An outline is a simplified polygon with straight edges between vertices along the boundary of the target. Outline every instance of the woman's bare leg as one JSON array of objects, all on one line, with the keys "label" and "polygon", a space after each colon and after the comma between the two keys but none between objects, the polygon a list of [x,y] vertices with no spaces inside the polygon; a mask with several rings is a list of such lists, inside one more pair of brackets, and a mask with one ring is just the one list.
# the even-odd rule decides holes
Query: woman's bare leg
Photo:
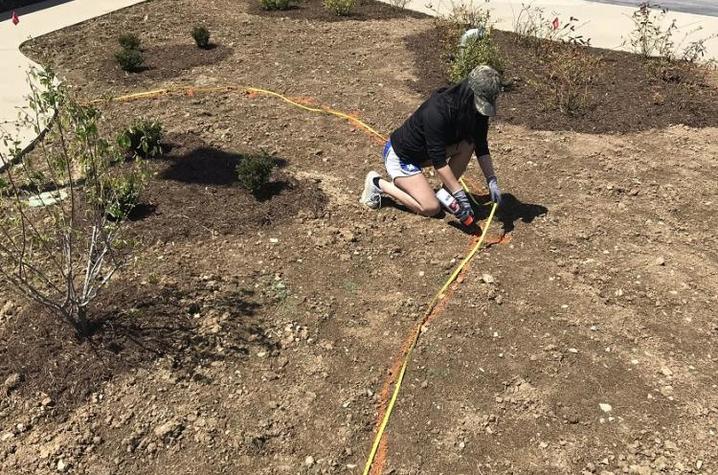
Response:
[{"label": "woman's bare leg", "polygon": [[413,211],[424,216],[432,217],[439,213],[440,209],[440,205],[431,187],[422,173],[407,177],[396,177],[395,184],[383,179],[379,179],[379,186],[383,192]]},{"label": "woman's bare leg", "polygon": [[[393,183],[384,179],[379,179],[379,187],[383,193],[391,197],[416,213],[429,217],[437,215],[441,208],[440,204],[434,193],[434,191],[422,173],[406,177],[397,177]],[[473,152],[473,145],[465,141],[447,147],[447,161],[453,173],[458,179],[464,174]]]}]

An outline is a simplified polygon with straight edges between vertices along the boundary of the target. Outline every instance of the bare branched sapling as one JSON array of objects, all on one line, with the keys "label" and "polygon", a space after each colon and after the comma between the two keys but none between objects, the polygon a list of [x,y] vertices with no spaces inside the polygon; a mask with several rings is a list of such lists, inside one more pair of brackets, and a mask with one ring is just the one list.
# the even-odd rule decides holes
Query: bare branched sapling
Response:
[{"label": "bare branched sapling", "polygon": [[[124,238],[125,216],[109,216],[108,209],[117,212],[118,193],[111,184],[117,181],[116,175],[131,176],[135,182],[143,182],[142,163],[120,164],[118,152],[101,136],[98,127],[101,113],[96,109],[78,104],[51,72],[34,72],[30,76],[31,93],[27,110],[20,119],[23,125],[40,132],[48,115],[55,115],[52,125],[33,151],[21,157],[18,141],[6,136],[2,138],[11,155],[0,157],[6,163],[13,162],[17,165],[5,167],[0,183],[0,277],[12,289],[50,309],[54,314],[73,325],[80,336],[89,332],[88,307],[127,259],[128,243]],[[121,165],[123,172],[116,171]]]}]

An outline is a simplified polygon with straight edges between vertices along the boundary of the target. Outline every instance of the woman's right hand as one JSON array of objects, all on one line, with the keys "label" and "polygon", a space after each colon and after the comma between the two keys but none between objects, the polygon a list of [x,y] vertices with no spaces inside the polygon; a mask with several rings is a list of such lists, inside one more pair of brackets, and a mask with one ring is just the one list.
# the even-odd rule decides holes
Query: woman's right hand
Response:
[{"label": "woman's right hand", "polygon": [[456,199],[459,205],[459,209],[456,214],[456,216],[459,220],[463,222],[468,218],[474,216],[473,209],[470,202],[469,198],[465,191],[462,189],[453,193],[454,198]]}]

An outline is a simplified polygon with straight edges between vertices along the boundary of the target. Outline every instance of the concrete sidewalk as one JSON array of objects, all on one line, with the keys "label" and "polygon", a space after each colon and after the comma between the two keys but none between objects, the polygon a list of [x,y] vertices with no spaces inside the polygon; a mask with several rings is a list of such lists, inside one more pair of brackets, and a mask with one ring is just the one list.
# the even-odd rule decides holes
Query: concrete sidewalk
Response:
[{"label": "concrete sidewalk", "polygon": [[[19,111],[26,103],[26,96],[30,93],[27,81],[27,73],[32,66],[39,67],[23,55],[19,50],[21,44],[30,39],[135,4],[140,3],[145,0],[50,0],[17,10],[21,22],[16,27],[11,20],[11,12],[5,12],[0,23],[0,63],[2,70],[0,77],[0,130],[20,139],[22,149],[31,144],[37,137],[33,130],[18,128],[17,120]],[[8,151],[0,142],[0,155],[5,155]],[[0,170],[4,167],[0,162]]]},{"label": "concrete sidewalk", "polygon": [[[634,27],[631,17],[637,8],[577,0],[426,0],[409,0],[406,8],[432,15],[445,15],[451,12],[453,5],[472,4],[490,10],[497,30],[514,31],[514,23],[521,13],[524,4],[542,8],[549,22],[558,16],[562,24],[572,16],[579,19],[577,33],[591,39],[591,46],[609,49],[631,50],[627,40]],[[679,53],[691,41],[708,37],[713,34],[718,34],[718,17],[669,11],[665,19],[666,28],[674,18],[679,30],[673,34]],[[705,59],[718,59],[718,37],[706,42],[707,52]],[[379,0],[390,4],[390,0]]]}]

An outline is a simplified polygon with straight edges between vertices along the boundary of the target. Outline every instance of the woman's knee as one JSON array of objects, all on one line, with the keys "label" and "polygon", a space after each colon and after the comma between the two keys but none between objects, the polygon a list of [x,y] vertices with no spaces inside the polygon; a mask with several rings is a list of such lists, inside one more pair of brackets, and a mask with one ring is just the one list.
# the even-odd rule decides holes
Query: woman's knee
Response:
[{"label": "woman's knee", "polygon": [[435,200],[428,200],[425,202],[419,202],[419,213],[424,216],[429,217],[435,216],[439,213],[441,209],[440,204],[438,200],[434,199]]}]

